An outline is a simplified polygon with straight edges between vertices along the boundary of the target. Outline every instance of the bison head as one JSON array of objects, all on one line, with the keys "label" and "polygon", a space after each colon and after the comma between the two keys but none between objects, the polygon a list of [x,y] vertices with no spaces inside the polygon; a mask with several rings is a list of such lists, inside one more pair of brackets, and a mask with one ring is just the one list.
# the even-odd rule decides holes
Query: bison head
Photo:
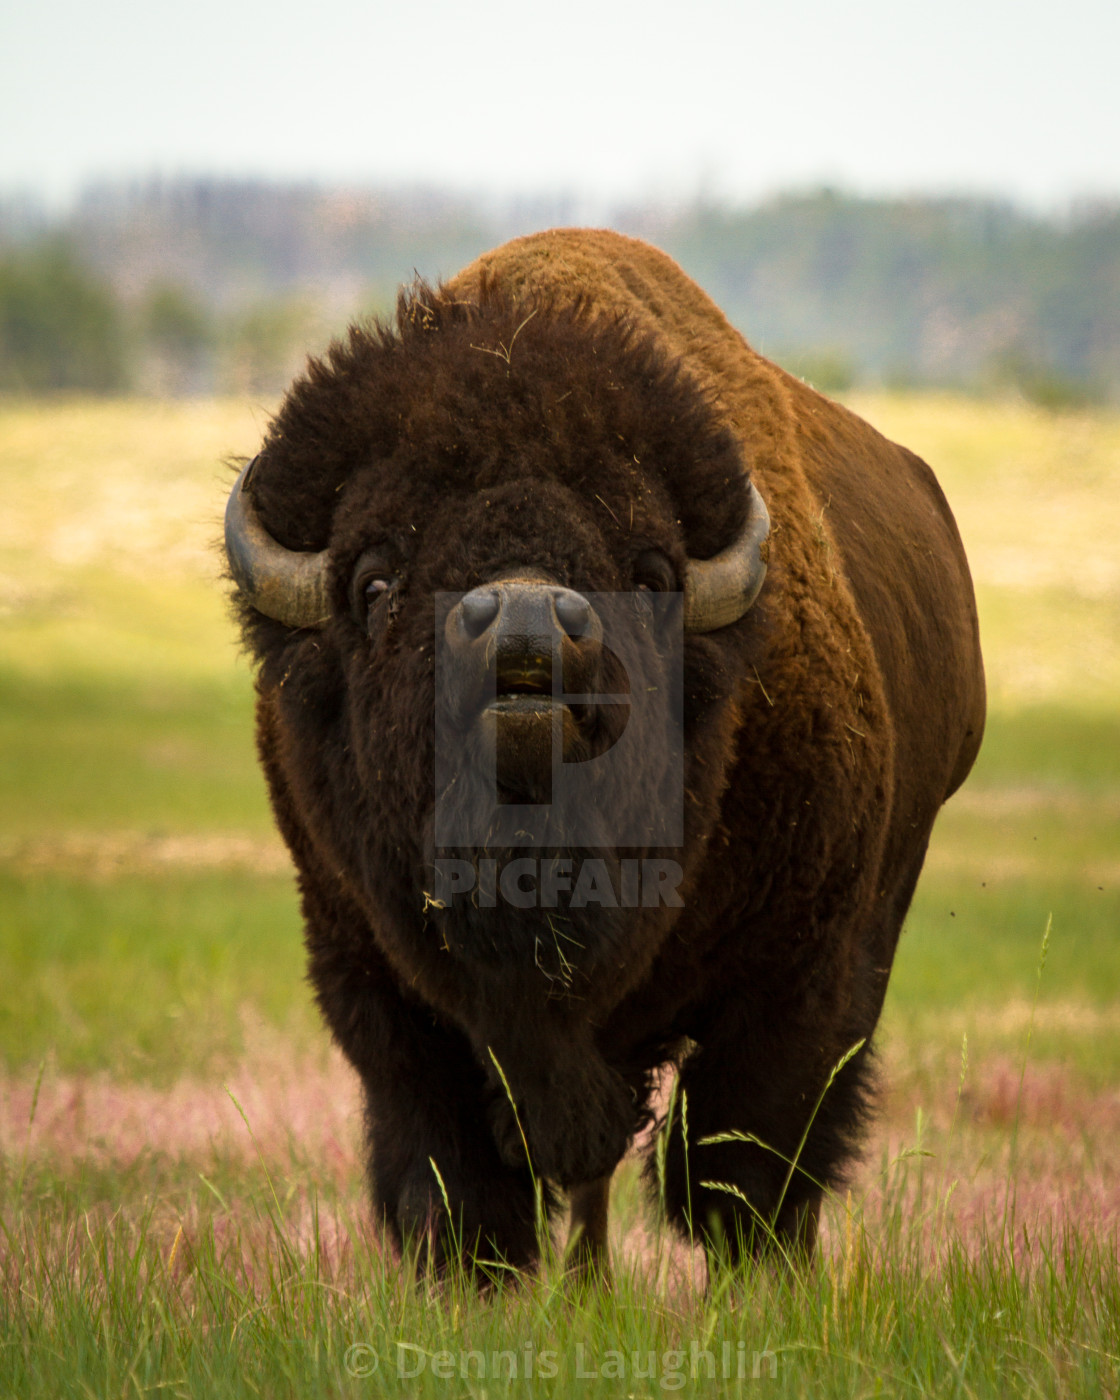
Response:
[{"label": "bison head", "polygon": [[768,517],[734,438],[705,394],[657,345],[585,308],[517,305],[490,288],[474,306],[419,287],[399,302],[396,326],[357,329],[293,386],[257,456],[234,485],[226,516],[226,544],[246,637],[261,663],[261,744],[282,828],[301,858],[335,875],[401,973],[438,983],[447,955],[482,978],[514,976],[553,995],[586,997],[605,963],[616,999],[649,963],[702,856],[731,757],[732,700],[758,643],[756,598],[764,578]]}]

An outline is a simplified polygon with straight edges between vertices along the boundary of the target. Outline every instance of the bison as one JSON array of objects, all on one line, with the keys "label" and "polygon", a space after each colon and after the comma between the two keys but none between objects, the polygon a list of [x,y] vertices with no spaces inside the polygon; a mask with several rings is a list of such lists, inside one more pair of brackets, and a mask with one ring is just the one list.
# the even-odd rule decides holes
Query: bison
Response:
[{"label": "bison", "polygon": [[394,322],[356,326],[294,383],[228,500],[225,537],[236,608],[257,672],[257,743],[277,822],[298,870],[310,979],[329,1029],[362,1080],[373,1204],[399,1244],[418,1239],[437,1268],[454,1256],[528,1267],[539,1257],[539,1216],[569,1192],[574,1259],[587,1270],[605,1268],[609,1180],[621,1157],[656,1117],[661,1072],[676,1066],[679,1107],[658,1138],[657,1190],[672,1221],[721,1258],[813,1252],[821,1197],[851,1165],[872,1100],[870,1041],[937,810],[969,773],[982,738],[985,698],[974,596],[962,544],[945,498],[925,462],[756,353],[674,261],[646,244],[608,232],[561,230],[512,241],[436,288],[420,282],[400,294]]}]

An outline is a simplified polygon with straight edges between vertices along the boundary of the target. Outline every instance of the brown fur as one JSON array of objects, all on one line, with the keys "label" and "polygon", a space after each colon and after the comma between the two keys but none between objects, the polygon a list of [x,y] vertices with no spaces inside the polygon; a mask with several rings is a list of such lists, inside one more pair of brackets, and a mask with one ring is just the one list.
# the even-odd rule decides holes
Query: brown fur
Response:
[{"label": "brown fur", "polygon": [[[366,1086],[374,1201],[398,1236],[427,1232],[440,1258],[451,1240],[431,1162],[438,1164],[460,1242],[521,1264],[534,1258],[533,1201],[521,1130],[540,1174],[566,1187],[607,1177],[647,1113],[657,1068],[679,1055],[690,1132],[687,1163],[678,1118],[667,1156],[669,1213],[730,1252],[764,1247],[761,1219],[792,1245],[807,1244],[821,1188],[837,1182],[858,1139],[866,1099],[867,1049],[854,1056],[824,1099],[789,1187],[782,1158],[743,1141],[699,1147],[704,1136],[736,1129],[792,1156],[833,1066],[876,1026],[895,945],[939,806],[968,773],[981,739],[985,694],[971,584],[955,524],[930,470],[914,456],[754,353],[702,292],[661,252],[609,232],[552,231],[492,251],[435,293],[421,286],[399,304],[397,329],[357,330],[294,386],[268,433],[253,489],[268,529],[290,549],[330,549],[336,615],[322,632],[294,632],[241,606],[246,635],[260,662],[257,734],[277,817],[300,874],[312,979],[326,1019]],[[426,896],[432,799],[432,593],[465,590],[526,565],[580,592],[632,589],[641,551],[657,547],[678,569],[727,545],[745,516],[747,472],[768,505],[773,523],[767,581],[757,604],[733,626],[685,639],[685,907],[571,914],[578,943],[567,982],[527,955],[540,912],[432,910]],[[369,636],[355,621],[346,595],[355,559],[373,543],[391,551],[402,571],[398,601]],[[732,1184],[750,1204],[700,1185],[704,1180]],[[493,1061],[499,1062],[518,1106],[515,1117]]]}]

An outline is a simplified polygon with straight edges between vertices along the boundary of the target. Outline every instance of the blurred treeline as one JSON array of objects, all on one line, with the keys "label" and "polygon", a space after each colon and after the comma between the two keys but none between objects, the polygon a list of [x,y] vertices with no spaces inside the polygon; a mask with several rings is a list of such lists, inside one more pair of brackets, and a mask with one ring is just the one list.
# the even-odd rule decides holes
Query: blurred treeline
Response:
[{"label": "blurred treeline", "polygon": [[596,221],[649,238],[670,252],[704,286],[758,349],[827,391],[863,384],[935,386],[1015,394],[1052,408],[1120,399],[1120,205],[1085,207],[1048,219],[983,199],[864,199],[829,191],[783,196],[751,208],[694,205],[589,210],[571,201],[504,203],[419,191],[360,191],[209,180],[92,188],[65,214],[51,217],[25,202],[0,202],[0,392],[38,394],[60,391],[135,392],[176,397],[221,392],[273,393],[353,318],[391,309],[396,287],[417,274],[436,280],[507,237],[556,224]]}]

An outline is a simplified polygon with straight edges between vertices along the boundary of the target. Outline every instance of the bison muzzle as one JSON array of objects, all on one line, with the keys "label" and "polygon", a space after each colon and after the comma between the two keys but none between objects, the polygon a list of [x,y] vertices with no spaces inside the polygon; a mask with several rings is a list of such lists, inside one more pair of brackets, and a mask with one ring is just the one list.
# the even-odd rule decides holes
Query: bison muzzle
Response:
[{"label": "bison muzzle", "polygon": [[226,546],[244,638],[257,662],[257,742],[278,823],[298,870],[311,979],[323,1014],[365,1089],[373,1202],[398,1241],[423,1240],[437,1265],[459,1248],[472,1260],[529,1265],[537,1256],[534,1179],[570,1193],[578,1258],[602,1266],[611,1172],[656,1111],[663,1068],[676,1065],[681,1112],[666,1126],[663,1202],[675,1223],[726,1257],[812,1248],[822,1192],[838,1183],[856,1151],[870,1100],[870,1049],[895,947],[939,807],[967,776],[981,742],[985,693],[971,580],[954,520],[928,466],[755,353],[675,263],[645,244],[605,232],[555,231],[500,247],[436,290],[419,283],[400,298],[394,323],[357,327],[295,382],[229,499]]}]

